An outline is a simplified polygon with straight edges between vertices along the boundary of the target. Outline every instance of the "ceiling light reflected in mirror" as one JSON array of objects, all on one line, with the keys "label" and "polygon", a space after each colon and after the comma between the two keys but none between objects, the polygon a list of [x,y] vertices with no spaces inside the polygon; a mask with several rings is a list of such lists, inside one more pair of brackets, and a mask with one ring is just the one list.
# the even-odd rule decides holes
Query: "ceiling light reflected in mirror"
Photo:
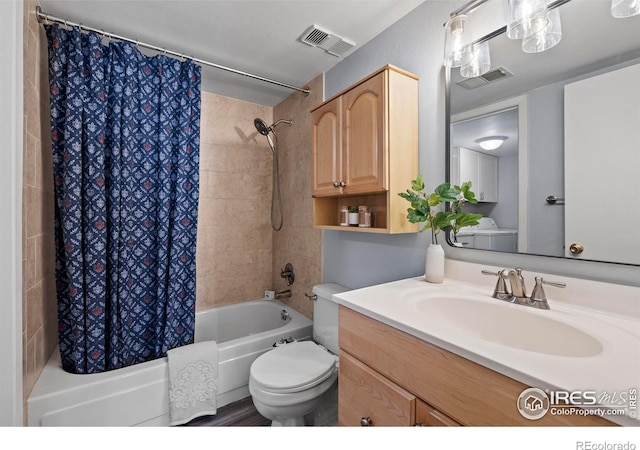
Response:
[{"label": "ceiling light reflected in mirror", "polygon": [[494,150],[500,147],[504,142],[508,138],[505,136],[490,136],[481,138],[474,141],[483,149],[489,151]]}]

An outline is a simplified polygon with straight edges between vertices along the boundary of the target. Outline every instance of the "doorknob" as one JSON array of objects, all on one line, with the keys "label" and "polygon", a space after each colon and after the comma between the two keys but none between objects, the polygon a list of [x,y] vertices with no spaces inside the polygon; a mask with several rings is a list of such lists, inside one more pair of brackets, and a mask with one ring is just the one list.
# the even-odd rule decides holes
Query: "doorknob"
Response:
[{"label": "doorknob", "polygon": [[570,252],[575,255],[581,254],[584,250],[584,246],[578,243],[574,243],[570,245]]}]

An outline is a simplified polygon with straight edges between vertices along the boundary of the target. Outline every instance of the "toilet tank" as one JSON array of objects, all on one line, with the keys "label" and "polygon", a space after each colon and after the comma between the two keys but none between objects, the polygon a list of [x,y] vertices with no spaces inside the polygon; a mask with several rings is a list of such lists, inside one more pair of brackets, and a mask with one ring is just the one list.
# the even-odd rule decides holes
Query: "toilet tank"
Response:
[{"label": "toilet tank", "polygon": [[331,295],[351,290],[343,286],[331,283],[314,285],[312,292],[318,297],[314,302],[313,331],[313,337],[315,342],[322,345],[336,355],[338,355],[338,305],[333,299]]}]

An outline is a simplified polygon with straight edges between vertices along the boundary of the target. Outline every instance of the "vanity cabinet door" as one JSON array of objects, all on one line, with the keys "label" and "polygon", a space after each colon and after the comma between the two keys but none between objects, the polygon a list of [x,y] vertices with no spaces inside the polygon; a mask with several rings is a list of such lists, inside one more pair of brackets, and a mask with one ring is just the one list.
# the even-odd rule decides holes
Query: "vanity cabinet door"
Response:
[{"label": "vanity cabinet door", "polygon": [[442,412],[428,404],[418,399],[416,405],[416,424],[422,426],[460,426],[462,425]]},{"label": "vanity cabinet door", "polygon": [[410,426],[415,424],[415,411],[416,397],[345,352],[340,352],[338,418],[340,426]]}]

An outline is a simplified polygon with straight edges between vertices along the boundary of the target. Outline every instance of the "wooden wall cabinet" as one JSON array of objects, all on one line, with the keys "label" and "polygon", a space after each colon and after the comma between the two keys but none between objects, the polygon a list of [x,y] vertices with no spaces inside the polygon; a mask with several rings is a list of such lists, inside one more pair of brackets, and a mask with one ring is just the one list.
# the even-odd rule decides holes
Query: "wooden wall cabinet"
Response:
[{"label": "wooden wall cabinet", "polygon": [[[407,202],[396,194],[406,190],[418,173],[418,77],[393,66],[386,66],[353,86],[311,110],[313,155],[312,188],[315,227],[365,232],[393,233],[417,232],[417,225],[408,223],[406,219]],[[369,206],[373,215],[372,228],[340,227],[338,223],[338,211],[341,206]]]},{"label": "wooden wall cabinet", "polygon": [[517,411],[517,398],[523,390],[529,387],[517,381],[419,339],[343,306],[339,308],[339,335],[340,357],[338,415],[339,426],[373,425],[386,426],[415,425],[444,426],[470,425],[475,426],[596,426],[615,424],[597,416],[557,415],[548,414],[536,421],[526,419]]}]

